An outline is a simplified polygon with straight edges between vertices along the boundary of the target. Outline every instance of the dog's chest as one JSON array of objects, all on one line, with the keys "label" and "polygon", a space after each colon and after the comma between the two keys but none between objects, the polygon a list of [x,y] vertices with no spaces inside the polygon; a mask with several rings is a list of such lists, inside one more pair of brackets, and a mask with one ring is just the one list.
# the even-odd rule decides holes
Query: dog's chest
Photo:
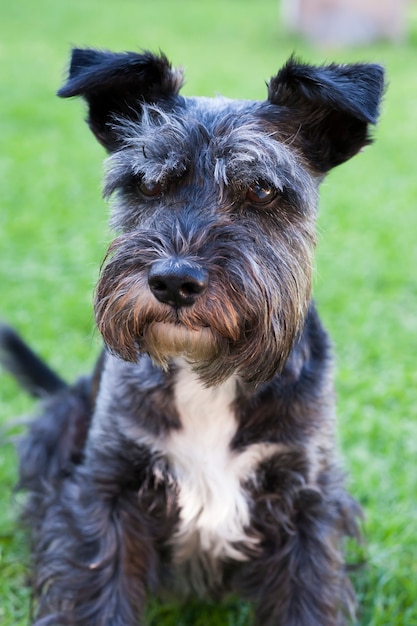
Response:
[{"label": "dog's chest", "polygon": [[175,560],[181,562],[194,558],[196,554],[210,554],[211,559],[226,557],[236,559],[244,558],[235,543],[248,542],[245,530],[249,526],[250,515],[249,496],[242,484],[251,472],[253,456],[233,452],[230,445],[237,428],[237,424],[232,405],[236,391],[236,381],[232,378],[216,388],[204,388],[189,370],[181,369],[178,375],[175,391],[175,400],[182,427],[171,433],[164,446],[177,484],[180,510],[180,521],[173,540]]}]

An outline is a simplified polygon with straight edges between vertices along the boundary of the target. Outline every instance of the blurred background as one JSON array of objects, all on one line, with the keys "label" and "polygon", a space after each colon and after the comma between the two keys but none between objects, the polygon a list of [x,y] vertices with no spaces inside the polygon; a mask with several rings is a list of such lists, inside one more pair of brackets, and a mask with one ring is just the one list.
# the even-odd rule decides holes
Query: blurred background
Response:
[{"label": "blurred background", "polygon": [[[265,99],[265,83],[293,53],[311,63],[370,61],[384,64],[389,82],[379,126],[374,130],[375,144],[330,174],[322,186],[314,296],[335,344],[340,446],[349,476],[350,489],[364,506],[366,544],[351,556],[366,559],[366,566],[354,576],[361,603],[357,622],[363,626],[417,626],[417,618],[417,282],[417,4],[415,0],[284,0],[216,0],[198,2],[190,0],[17,0],[0,6],[0,318],[14,326],[68,380],[90,370],[100,347],[92,316],[92,293],[101,259],[111,238],[107,226],[108,209],[100,196],[103,150],[94,140],[84,122],[83,103],[58,100],[54,95],[63,80],[71,45],[127,50],[163,50],[173,63],[186,69],[185,95],[221,95],[246,99]],[[0,425],[4,443],[0,448],[0,623],[5,626],[20,626],[28,623],[27,552],[24,536],[15,524],[17,505],[11,491],[16,479],[16,459],[13,446],[4,439],[11,422],[34,411],[33,404],[5,373],[0,373]],[[242,626],[250,621],[250,613],[245,606],[170,607],[150,607],[148,624],[208,626],[215,625]]]}]

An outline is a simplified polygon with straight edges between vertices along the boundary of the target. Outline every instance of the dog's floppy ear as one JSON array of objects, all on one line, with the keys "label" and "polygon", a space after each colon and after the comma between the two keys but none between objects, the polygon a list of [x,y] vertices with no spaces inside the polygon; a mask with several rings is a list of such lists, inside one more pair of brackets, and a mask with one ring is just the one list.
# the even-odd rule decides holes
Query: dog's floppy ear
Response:
[{"label": "dog's floppy ear", "polygon": [[380,103],[384,87],[384,69],[377,64],[326,65],[317,67],[299,63],[292,57],[276,76],[271,79],[268,86],[268,101],[280,107],[283,126],[296,143],[300,142],[302,151],[315,170],[325,172],[354,156],[362,147],[370,143],[369,124],[375,124],[378,117]]},{"label": "dog's floppy ear", "polygon": [[75,48],[72,52],[68,81],[58,92],[58,96],[65,98],[81,95],[87,102],[89,107],[87,122],[100,143],[109,151],[116,150],[119,142],[113,127],[115,117],[137,117],[141,102],[157,102],[177,95],[182,85],[182,72],[173,69],[164,54],[157,56],[149,52],[140,54],[132,52],[116,53],[91,49],[81,49]]}]

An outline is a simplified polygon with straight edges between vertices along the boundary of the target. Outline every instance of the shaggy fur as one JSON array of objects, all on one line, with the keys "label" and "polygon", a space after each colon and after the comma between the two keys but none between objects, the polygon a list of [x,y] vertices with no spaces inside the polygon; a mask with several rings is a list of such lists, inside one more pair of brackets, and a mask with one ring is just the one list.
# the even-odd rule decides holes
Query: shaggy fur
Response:
[{"label": "shaggy fur", "polygon": [[329,342],[310,296],[318,186],[325,174],[370,143],[368,126],[376,122],[383,85],[383,71],[378,65],[308,66],[291,59],[269,83],[266,102],[181,97],[182,78],[163,55],[74,50],[68,81],[58,94],[63,97],[82,96],[88,104],[88,124],[108,152],[103,193],[113,199],[112,225],[117,234],[104,261],[95,297],[95,316],[106,347],[94,374],[68,387],[34,356],[10,329],[2,329],[3,360],[32,392],[40,387],[46,394],[42,410],[21,443],[21,488],[29,491],[26,513],[32,532],[37,626],[132,626],[140,623],[147,593],[172,590],[177,594],[220,598],[234,592],[255,603],[256,623],[265,626],[342,626],[353,612],[354,599],[343,561],[343,537],[356,535],[359,507],[345,490],[335,448],[332,367]]}]

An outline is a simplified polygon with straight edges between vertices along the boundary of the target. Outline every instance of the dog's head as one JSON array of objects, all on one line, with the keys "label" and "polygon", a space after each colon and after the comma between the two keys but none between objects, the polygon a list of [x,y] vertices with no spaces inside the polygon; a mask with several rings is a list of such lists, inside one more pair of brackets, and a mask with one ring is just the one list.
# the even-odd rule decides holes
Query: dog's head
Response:
[{"label": "dog's head", "polygon": [[98,326],[109,348],[125,360],[137,360],[139,353],[147,353],[163,368],[178,354],[191,361],[205,384],[213,384],[236,372],[246,381],[259,382],[270,378],[283,367],[303,323],[310,299],[318,184],[328,170],[353,156],[370,141],[368,126],[376,122],[383,86],[383,69],[376,65],[308,66],[291,59],[269,83],[267,99],[263,103],[216,98],[184,98],[179,93],[182,83],[181,72],[173,70],[164,55],[104,52],[75,49],[73,53],[68,82],[58,93],[61,97],[83,96],[88,104],[88,120],[91,130],[109,153],[104,191],[106,196],[115,195],[112,223],[118,234],[107,255],[96,292],[95,310]]}]

